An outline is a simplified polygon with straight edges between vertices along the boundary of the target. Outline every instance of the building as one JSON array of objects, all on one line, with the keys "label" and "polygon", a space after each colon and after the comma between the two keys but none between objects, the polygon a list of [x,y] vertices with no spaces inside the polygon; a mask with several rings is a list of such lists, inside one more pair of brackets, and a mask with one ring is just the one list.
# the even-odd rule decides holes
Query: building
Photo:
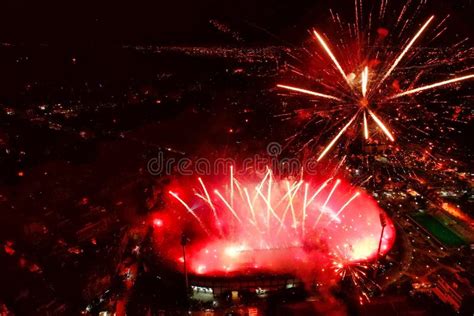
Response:
[{"label": "building", "polygon": [[474,296],[474,292],[468,279],[462,278],[458,274],[450,272],[446,270],[441,270],[438,274],[435,287],[434,286],[432,290],[433,294],[437,297],[443,302],[449,305],[457,312],[459,312],[463,309],[464,305],[471,304]]},{"label": "building", "polygon": [[190,277],[190,282],[192,290],[192,298],[202,301],[210,301],[221,298],[230,294],[232,301],[240,301],[242,295],[247,296],[249,295],[259,297],[263,297],[281,290],[303,287],[302,281],[291,275],[281,274],[253,274],[245,275],[239,275],[226,277],[204,276],[198,276],[194,275]]}]

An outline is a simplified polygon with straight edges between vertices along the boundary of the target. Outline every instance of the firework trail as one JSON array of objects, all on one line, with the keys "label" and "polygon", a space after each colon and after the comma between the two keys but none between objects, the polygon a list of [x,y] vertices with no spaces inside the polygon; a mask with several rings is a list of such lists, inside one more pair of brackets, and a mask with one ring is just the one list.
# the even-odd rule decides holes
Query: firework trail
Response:
[{"label": "firework trail", "polygon": [[[380,211],[375,201],[365,194],[353,188],[338,178],[329,178],[319,183],[296,178],[277,178],[269,168],[259,181],[235,178],[233,174],[222,184],[208,183],[199,177],[196,188],[188,190],[189,185],[176,184],[171,186],[168,199],[169,211],[155,214],[152,223],[159,222],[158,233],[166,226],[167,235],[162,237],[159,249],[172,261],[179,261],[180,253],[172,245],[173,238],[179,239],[183,231],[191,229],[191,233],[193,242],[190,246],[189,269],[197,274],[212,274],[242,272],[249,268],[288,272],[298,265],[309,266],[327,266],[333,261],[336,247],[344,247],[344,254],[337,254],[337,260],[345,265],[375,258],[382,228],[377,224]],[[390,224],[384,235],[381,253],[386,253],[394,242],[394,227]],[[309,258],[316,255],[321,258],[321,265],[315,263]],[[290,253],[294,255],[294,262],[289,262]]]},{"label": "firework trail", "polygon": [[[396,133],[389,122],[402,124],[406,119],[405,109],[411,109],[419,103],[414,99],[408,97],[439,88],[446,88],[474,78],[474,73],[468,73],[472,67],[468,66],[449,75],[446,79],[418,86],[414,85],[423,75],[426,69],[445,64],[458,64],[472,59],[472,51],[459,49],[451,56],[445,57],[442,53],[438,56],[418,54],[417,45],[424,40],[430,42],[427,38],[431,34],[431,42],[447,29],[442,27],[447,18],[443,19],[437,26],[433,26],[436,20],[434,15],[429,17],[411,31],[412,35],[404,36],[410,29],[409,25],[417,25],[421,5],[417,6],[412,18],[407,15],[412,8],[410,1],[403,5],[397,18],[392,25],[395,35],[390,35],[389,30],[379,26],[374,33],[372,29],[376,23],[382,25],[388,6],[388,1],[382,1],[378,10],[363,10],[362,1],[355,0],[355,20],[354,24],[341,22],[339,15],[331,12],[332,21],[338,25],[342,35],[338,36],[336,46],[318,30],[312,30],[311,34],[315,43],[320,47],[310,52],[310,59],[327,60],[330,64],[315,73],[311,67],[303,68],[292,67],[292,72],[304,77],[306,82],[309,77],[319,83],[320,89],[314,90],[293,84],[281,83],[277,85],[278,89],[292,93],[310,96],[318,100],[317,106],[323,109],[314,112],[315,117],[324,112],[328,113],[327,117],[336,125],[346,122],[320,151],[318,161],[324,158],[340,140],[342,136],[360,128],[365,142],[372,142],[380,130],[389,142],[394,142],[401,136],[401,130]],[[410,85],[405,91],[399,88],[401,82]],[[343,61],[339,60],[338,55],[344,56]],[[364,28],[363,21],[367,21],[367,28]],[[290,139],[296,139],[295,135]]]}]

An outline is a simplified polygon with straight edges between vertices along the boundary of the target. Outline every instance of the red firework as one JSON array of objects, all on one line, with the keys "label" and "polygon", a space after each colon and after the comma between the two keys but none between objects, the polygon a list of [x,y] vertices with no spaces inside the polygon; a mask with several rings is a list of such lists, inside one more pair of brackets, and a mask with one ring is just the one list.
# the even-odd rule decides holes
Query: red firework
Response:
[{"label": "red firework", "polygon": [[[324,111],[331,113],[331,117],[339,125],[337,133],[324,145],[316,160],[322,160],[338,142],[344,134],[349,134],[349,130],[358,129],[367,141],[375,132],[380,131],[389,142],[395,142],[396,138],[403,135],[400,131],[395,132],[387,122],[400,125],[404,122],[425,121],[421,110],[418,102],[412,97],[437,88],[454,85],[466,80],[473,79],[472,66],[463,67],[437,82],[430,80],[425,84],[418,84],[423,75],[436,67],[465,63],[472,58],[472,50],[459,48],[461,43],[453,44],[454,52],[449,58],[441,54],[417,54],[416,45],[427,38],[427,33],[431,31],[430,43],[447,30],[444,25],[448,17],[441,19],[440,24],[434,25],[436,16],[430,16],[419,24],[417,19],[421,6],[416,8],[411,18],[408,13],[413,11],[410,0],[403,6],[393,23],[391,31],[381,26],[387,17],[388,1],[382,1],[379,8],[363,8],[363,0],[355,0],[355,23],[342,23],[338,14],[330,13],[340,36],[332,44],[325,35],[317,30],[312,30],[311,35],[319,47],[316,51],[306,50],[309,54],[311,63],[318,59],[322,61],[326,60],[330,63],[328,67],[321,69],[314,74],[308,64],[298,68],[291,66],[292,73],[305,79],[306,87],[313,82],[318,82],[318,88],[314,90],[288,83],[278,84],[277,87],[295,94],[305,95],[317,101],[315,116]],[[407,87],[400,91],[400,82]],[[413,67],[402,67],[411,62]],[[434,71],[429,72],[431,78]],[[411,31],[410,25],[415,25]],[[419,57],[415,64],[415,57]]]},{"label": "red firework", "polygon": [[[329,178],[322,182],[316,179],[276,179],[269,169],[260,181],[249,179],[238,179],[231,175],[230,179],[224,183],[219,182],[209,185],[199,178],[194,189],[189,189],[189,184],[178,181],[170,187],[166,207],[163,211],[154,214],[153,219],[159,251],[170,261],[181,266],[182,258],[180,239],[183,232],[190,238],[186,255],[188,269],[197,274],[211,274],[246,273],[260,271],[296,273],[339,269],[343,266],[372,259],[377,255],[382,229],[380,216],[383,212],[372,198],[339,179]],[[393,224],[389,220],[383,234],[380,250],[384,255],[393,244],[395,235]]]}]

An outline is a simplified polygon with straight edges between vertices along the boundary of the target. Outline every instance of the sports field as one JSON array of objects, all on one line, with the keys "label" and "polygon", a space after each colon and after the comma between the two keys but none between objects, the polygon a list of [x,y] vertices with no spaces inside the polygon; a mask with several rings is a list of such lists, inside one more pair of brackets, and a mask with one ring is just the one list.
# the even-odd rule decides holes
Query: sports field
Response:
[{"label": "sports field", "polygon": [[428,214],[420,213],[411,216],[417,223],[423,227],[435,237],[439,241],[448,247],[455,247],[465,245],[466,243],[464,240],[434,217]]}]

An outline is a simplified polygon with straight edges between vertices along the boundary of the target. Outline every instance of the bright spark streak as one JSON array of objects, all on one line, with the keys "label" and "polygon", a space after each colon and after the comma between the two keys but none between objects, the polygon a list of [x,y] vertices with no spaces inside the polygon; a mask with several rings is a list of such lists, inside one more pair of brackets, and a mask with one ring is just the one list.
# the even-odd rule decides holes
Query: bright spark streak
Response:
[{"label": "bright spark streak", "polygon": [[329,225],[334,219],[338,219],[340,214],[341,214],[346,207],[356,198],[360,195],[360,192],[356,192],[339,210],[336,214],[334,218],[332,218],[330,222],[329,222],[327,226],[329,226]]},{"label": "bright spark streak", "polygon": [[363,71],[361,75],[361,83],[362,95],[365,97],[367,93],[368,86],[369,72],[368,66],[366,66]]},{"label": "bright spark streak", "polygon": [[[281,218],[281,224],[279,229],[278,234],[284,226],[283,224],[286,217],[288,210],[291,210],[293,221],[293,228],[297,228],[297,223],[294,206],[293,203],[293,199],[303,182],[302,180],[298,181],[300,182],[294,183],[290,186],[290,185],[289,181],[286,181],[287,188],[287,192],[285,196],[288,196],[288,202],[284,212]],[[304,217],[303,219],[303,224],[304,222]]]},{"label": "bright spark streak", "polygon": [[207,189],[204,183],[200,177],[199,176],[198,180],[200,183],[206,196],[206,199],[211,208],[213,212],[213,214],[217,222],[219,222],[218,215],[217,217],[217,212],[208,193]]},{"label": "bright spark streak", "polygon": [[201,220],[191,208],[175,193],[171,191],[169,191],[170,196],[171,195],[182,204],[191,215],[198,221],[200,225],[207,234],[209,234],[208,230],[205,227],[205,226]]},{"label": "bright spark streak", "polygon": [[[288,181],[286,181],[287,188],[289,196],[289,198],[288,202],[292,213],[293,224],[295,227],[297,222],[296,217],[295,210],[293,204],[293,199],[295,194],[291,194],[294,189],[298,190],[299,186],[295,187],[290,187],[290,185]],[[303,216],[303,220],[304,222],[304,218]],[[302,185],[300,184],[299,184],[297,185]]]},{"label": "bright spark streak", "polygon": [[341,180],[339,179],[337,179],[336,182],[330,192],[322,207],[322,209],[326,208],[328,203],[329,203],[330,200],[338,185],[340,184]]},{"label": "bright spark streak", "polygon": [[233,166],[230,166],[230,204],[233,208],[234,204],[234,179]]},{"label": "bright spark streak", "polygon": [[[267,168],[267,171],[264,177],[257,187],[255,189],[256,192],[260,191],[265,183],[266,181],[266,180],[271,173],[271,170]],[[254,194],[252,201],[252,203],[256,203],[255,202],[258,196],[258,194]]]},{"label": "bright spark streak", "polygon": [[344,101],[343,100],[334,96],[329,95],[313,91],[296,87],[286,85],[278,84],[277,87],[293,91],[302,93],[319,97],[329,99],[340,101]]},{"label": "bright spark streak", "polygon": [[337,178],[336,182],[331,190],[322,207],[319,215],[314,225],[313,224],[313,229],[317,226],[322,216],[323,212],[326,208],[330,200],[338,185],[340,184],[341,180]]},{"label": "bright spark streak", "polygon": [[388,77],[397,66],[416,41],[421,35],[434,18],[434,16],[431,16],[420,29],[403,50],[389,69],[382,78],[379,83],[379,85]]},{"label": "bright spark streak", "polygon": [[280,199],[276,205],[277,207],[281,205],[282,202],[287,202],[288,204],[288,200],[291,195],[292,192],[296,187],[299,183],[300,182],[296,182],[290,185],[290,183],[287,179],[285,182],[287,187],[287,191],[284,196]]},{"label": "bright spark streak", "polygon": [[331,59],[349,86],[349,87],[353,88],[352,87],[344,71],[340,65],[336,58],[333,54],[329,47],[324,40],[316,30],[313,30],[314,35],[315,35],[319,42]]},{"label": "bright spark streak", "polygon": [[370,180],[373,176],[372,175],[370,176],[362,182],[361,182],[359,186],[362,186]]},{"label": "bright spark streak", "polygon": [[366,114],[364,110],[363,117],[364,131],[364,135],[365,139],[368,139],[369,137],[369,133],[367,121]]},{"label": "bright spark streak", "polygon": [[241,198],[242,199],[244,199],[242,192],[243,192],[239,182],[236,178],[234,178],[234,182],[233,182],[238,191]]},{"label": "bright spark streak", "polygon": [[237,220],[241,223],[243,222],[241,220],[235,211],[227,201],[219,192],[218,190],[214,190],[215,194],[223,201],[226,206],[231,212]]},{"label": "bright spark streak", "polygon": [[461,81],[462,81],[474,78],[474,74],[470,74],[465,76],[459,77],[444,81],[416,88],[402,92],[391,97],[389,98],[392,99],[397,98],[403,96],[417,93],[422,91],[431,89],[442,86],[447,85]]},{"label": "bright spark streak", "polygon": [[308,190],[309,184],[307,183],[305,183],[304,197],[303,204],[303,208],[302,225],[302,231],[303,237],[305,234],[305,224],[306,212],[307,204]]},{"label": "bright spark streak", "polygon": [[333,178],[332,177],[328,179],[316,190],[316,191],[311,197],[306,205],[307,206],[309,206],[319,194],[327,185]]},{"label": "bright spark streak", "polygon": [[207,203],[209,203],[206,197],[199,193],[195,193],[195,195]]},{"label": "bright spark streak", "polygon": [[252,203],[251,202],[249,194],[247,188],[244,187],[243,189],[246,196],[246,197],[252,216],[254,222],[257,223],[256,217],[255,215],[255,211]]},{"label": "bright spark streak", "polygon": [[357,116],[358,114],[357,112],[351,119],[340,131],[333,139],[318,157],[317,161],[320,161],[334,145],[342,135],[353,122]]},{"label": "bright spark streak", "polygon": [[[278,220],[280,224],[283,224],[282,220],[279,217],[276,213],[271,204],[271,203],[265,196],[261,191],[262,190],[257,189],[257,192],[261,197],[267,206],[267,210],[269,213],[267,214],[271,214],[270,213]],[[268,219],[267,226],[269,226],[269,217]]]},{"label": "bright spark streak", "polygon": [[[272,180],[272,175],[270,172],[269,181],[268,179],[267,197],[267,201],[271,202],[271,198]],[[272,208],[270,203],[268,203],[267,212],[267,221],[268,225],[270,221],[270,208]]]},{"label": "bright spark streak", "polygon": [[368,110],[369,113],[373,119],[386,135],[392,142],[395,140],[393,136],[388,129],[378,117],[370,110]]}]

